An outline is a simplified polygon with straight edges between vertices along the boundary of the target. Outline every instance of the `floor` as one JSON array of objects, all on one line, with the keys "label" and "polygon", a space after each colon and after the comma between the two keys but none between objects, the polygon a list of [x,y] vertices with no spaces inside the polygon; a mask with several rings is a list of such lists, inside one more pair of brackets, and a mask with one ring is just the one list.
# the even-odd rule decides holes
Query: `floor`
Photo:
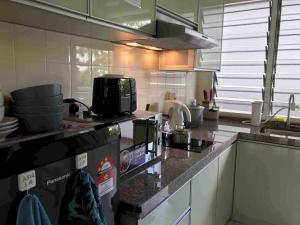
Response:
[{"label": "floor", "polygon": [[232,221],[227,224],[228,225],[243,225],[243,224],[236,222]]}]

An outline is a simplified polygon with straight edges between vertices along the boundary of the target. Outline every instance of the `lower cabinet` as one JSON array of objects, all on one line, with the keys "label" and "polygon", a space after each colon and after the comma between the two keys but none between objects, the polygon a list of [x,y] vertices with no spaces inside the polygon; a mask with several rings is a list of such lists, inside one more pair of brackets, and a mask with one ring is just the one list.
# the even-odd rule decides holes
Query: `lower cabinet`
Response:
[{"label": "lower cabinet", "polygon": [[190,210],[176,225],[190,225],[190,217],[191,215]]},{"label": "lower cabinet", "polygon": [[237,148],[235,143],[234,145],[230,146],[227,150],[223,152],[219,158],[218,182],[217,198],[216,217],[216,221],[215,225],[227,225],[227,224],[231,217],[233,208],[233,201],[235,170],[236,156]]},{"label": "lower cabinet", "polygon": [[216,206],[217,196],[217,187],[218,165],[218,159],[216,159],[194,177],[191,182],[192,186],[191,197],[191,225],[215,225]]},{"label": "lower cabinet", "polygon": [[233,219],[242,223],[247,224],[267,225],[271,224],[276,225],[300,225],[300,148],[295,148],[288,146],[284,146],[267,144],[250,142],[243,142],[239,141],[238,146],[236,172],[236,178],[234,201]]},{"label": "lower cabinet", "polygon": [[187,183],[144,218],[141,221],[129,216],[122,215],[121,220],[121,225],[226,225],[232,214],[234,180],[236,153],[236,144],[233,144],[218,157],[211,162]]},{"label": "lower cabinet", "polygon": [[234,181],[236,146],[235,144],[227,149],[216,159],[194,177],[191,182],[192,187],[191,196],[191,225],[226,225],[231,217],[232,211]]},{"label": "lower cabinet", "polygon": [[[190,182],[186,183],[186,184],[170,197],[166,200],[153,211],[148,215],[141,221],[137,224],[142,225],[174,225],[178,224],[178,220],[180,225],[189,225],[189,216],[186,217],[188,218],[183,217],[185,214],[190,208]],[[180,219],[183,218],[183,220]]]}]

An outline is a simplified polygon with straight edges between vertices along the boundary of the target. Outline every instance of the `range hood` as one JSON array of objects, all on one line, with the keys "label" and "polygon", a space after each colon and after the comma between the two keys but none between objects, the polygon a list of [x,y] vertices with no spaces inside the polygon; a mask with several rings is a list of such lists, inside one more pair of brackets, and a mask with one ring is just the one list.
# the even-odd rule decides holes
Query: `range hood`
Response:
[{"label": "range hood", "polygon": [[198,25],[186,19],[184,19],[159,7],[158,6],[156,17],[157,17],[156,26],[156,36],[152,37],[127,41],[121,41],[121,43],[131,46],[138,47],[155,50],[180,50],[203,49],[209,49],[218,46],[218,42],[216,40],[198,32]]},{"label": "range hood", "polygon": [[157,48],[156,50],[176,50],[199,49],[207,49],[212,48],[218,46],[217,41],[198,32],[184,25],[178,24],[173,23],[160,20],[157,20],[157,33],[155,37],[141,40],[136,40],[128,42],[121,42],[132,46],[141,47],[146,46],[146,48],[153,47]]}]

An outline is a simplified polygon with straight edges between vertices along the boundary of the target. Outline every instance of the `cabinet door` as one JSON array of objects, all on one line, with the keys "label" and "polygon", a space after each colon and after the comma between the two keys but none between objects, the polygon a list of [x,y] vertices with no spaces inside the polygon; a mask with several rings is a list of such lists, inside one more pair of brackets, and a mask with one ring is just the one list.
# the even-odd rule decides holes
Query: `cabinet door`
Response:
[{"label": "cabinet door", "polygon": [[299,225],[300,217],[300,150],[286,146],[281,146],[247,142],[238,142],[237,151],[236,181],[235,185],[234,208],[233,219],[242,223],[263,225],[261,224],[287,225]]},{"label": "cabinet door", "polygon": [[198,23],[198,0],[186,0],[182,1],[166,0],[158,0],[158,5],[165,9],[169,10],[170,11],[195,23]]},{"label": "cabinet door", "polygon": [[182,219],[183,220],[181,220],[175,225],[190,225],[190,212],[186,214]]},{"label": "cabinet door", "polygon": [[56,6],[57,7],[62,8],[73,11],[83,14],[88,15],[88,0],[78,0],[74,1],[66,0],[35,0],[35,1],[43,3],[50,5]]},{"label": "cabinet door", "polygon": [[197,55],[197,66],[199,69],[210,70],[220,70],[221,62],[222,45],[223,27],[224,9],[224,5],[223,0],[199,0],[199,17],[198,28],[200,32],[218,41],[218,46],[211,49],[204,49],[198,50]]},{"label": "cabinet door", "polygon": [[191,205],[191,225],[215,225],[216,206],[217,188],[218,163],[218,158],[212,162],[204,169],[194,177],[192,179],[192,184]]},{"label": "cabinet door", "polygon": [[128,27],[130,28],[137,29],[150,34],[155,34],[155,30],[156,28],[155,24],[156,14],[156,0],[91,0],[91,11],[92,17],[97,18]]},{"label": "cabinet door", "polygon": [[217,200],[216,221],[216,225],[226,225],[231,217],[232,213],[233,203],[234,181],[235,168],[236,150],[236,143],[222,153],[219,158],[219,164],[218,181]]}]

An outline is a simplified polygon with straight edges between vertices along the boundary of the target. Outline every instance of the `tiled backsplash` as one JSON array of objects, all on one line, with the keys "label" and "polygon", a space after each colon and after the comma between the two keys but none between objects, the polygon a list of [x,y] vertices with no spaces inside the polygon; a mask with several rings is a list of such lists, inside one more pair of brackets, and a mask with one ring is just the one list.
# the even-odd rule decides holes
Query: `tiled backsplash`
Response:
[{"label": "tiled backsplash", "polygon": [[[64,97],[73,97],[81,100],[91,105],[93,78],[107,73],[112,74],[122,74],[136,79],[137,83],[138,105],[138,109],[145,109],[145,104],[161,105],[164,99],[164,95],[167,90],[176,92],[178,98],[184,101],[188,101],[195,97],[195,75],[184,73],[165,73],[157,72],[158,68],[158,54],[154,51],[132,48],[103,41],[42,30],[23,26],[0,22],[0,82],[3,92],[7,94],[16,89],[30,86],[51,83],[59,83],[63,85],[63,89]],[[160,107],[155,107],[152,109],[160,109]]]}]

